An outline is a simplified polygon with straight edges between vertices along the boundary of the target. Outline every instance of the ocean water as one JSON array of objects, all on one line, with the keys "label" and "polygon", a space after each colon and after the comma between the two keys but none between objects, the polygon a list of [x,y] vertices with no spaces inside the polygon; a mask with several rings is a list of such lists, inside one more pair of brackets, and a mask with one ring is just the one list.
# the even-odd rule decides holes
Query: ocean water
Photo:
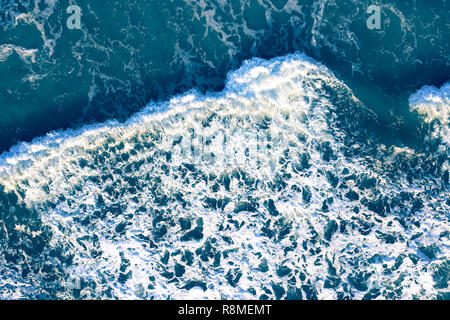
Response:
[{"label": "ocean water", "polygon": [[[4,151],[0,156],[0,298],[7,299],[350,299],[448,299],[450,271],[449,126],[450,110],[448,2],[378,1],[382,14],[381,30],[369,30],[366,25],[368,1],[59,1],[1,1],[0,38],[0,139]],[[76,3],[82,10],[81,30],[66,28],[66,7]]]},{"label": "ocean water", "polygon": [[[244,60],[256,57],[267,59],[299,51],[326,65],[355,92],[361,101],[378,114],[380,124],[379,131],[390,144],[393,137],[401,138],[403,143],[410,145],[418,143],[408,109],[408,97],[425,85],[440,86],[449,80],[450,69],[449,20],[450,4],[444,0],[389,1],[353,0],[340,1],[286,0],[204,0],[200,1],[182,0],[107,0],[101,1],[69,0],[0,0],[0,150],[4,151],[20,141],[29,141],[52,130],[78,127],[88,123],[97,123],[112,119],[124,121],[151,101],[165,100],[194,88],[202,92],[222,90],[227,73],[238,68]],[[380,29],[371,30],[367,29],[367,8],[374,4],[379,4],[381,19]],[[70,16],[66,11],[69,5],[78,5],[81,11],[81,29],[68,29],[67,22]]]}]

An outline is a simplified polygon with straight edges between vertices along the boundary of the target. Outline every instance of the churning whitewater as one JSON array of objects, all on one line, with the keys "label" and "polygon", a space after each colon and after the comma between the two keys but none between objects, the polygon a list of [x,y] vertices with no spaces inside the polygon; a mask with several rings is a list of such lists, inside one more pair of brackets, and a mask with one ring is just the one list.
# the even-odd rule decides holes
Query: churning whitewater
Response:
[{"label": "churning whitewater", "polygon": [[385,146],[366,129],[378,119],[325,67],[300,53],[268,60],[252,59],[230,74],[223,92],[204,95],[192,91],[164,103],[153,103],[124,123],[112,121],[75,130],[53,132],[32,142],[17,145],[0,158],[0,237],[2,254],[0,260],[0,298],[32,298],[255,299],[386,299],[437,298],[448,290],[450,255],[448,160],[449,150],[449,85],[438,88],[425,87],[410,98],[411,110],[421,116],[423,137],[436,148],[425,153],[401,146]]}]

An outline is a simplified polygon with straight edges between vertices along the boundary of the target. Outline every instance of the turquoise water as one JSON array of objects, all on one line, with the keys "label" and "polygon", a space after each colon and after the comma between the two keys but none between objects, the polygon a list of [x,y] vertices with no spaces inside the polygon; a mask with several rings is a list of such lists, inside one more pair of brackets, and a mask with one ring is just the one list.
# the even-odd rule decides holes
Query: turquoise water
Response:
[{"label": "turquoise water", "polygon": [[[445,1],[378,1],[382,28],[371,30],[366,26],[368,1],[197,1],[1,1],[0,19],[0,195],[0,298],[40,298],[243,299],[448,299],[450,214],[448,174],[450,97],[449,4]],[[68,29],[66,7],[75,4],[81,8],[81,29]]]},{"label": "turquoise water", "polygon": [[[76,3],[81,9],[81,30],[68,30],[66,24],[69,1],[2,1],[0,38],[2,49],[0,105],[1,146],[4,151],[17,141],[30,140],[51,130],[111,119],[124,120],[152,100],[159,100],[195,88],[203,92],[222,89],[227,72],[239,67],[243,60],[253,57],[270,58],[296,51],[300,51],[325,64],[353,89],[359,98],[384,119],[382,132],[388,132],[387,136],[405,136],[405,144],[415,140],[404,120],[408,96],[423,85],[442,85],[450,74],[448,31],[449,5],[446,1],[418,1],[414,3],[381,1],[381,30],[369,30],[366,26],[368,1],[342,1],[338,4],[327,1],[150,1],[80,1]],[[20,53],[24,50],[35,50],[31,55],[21,58]]]}]

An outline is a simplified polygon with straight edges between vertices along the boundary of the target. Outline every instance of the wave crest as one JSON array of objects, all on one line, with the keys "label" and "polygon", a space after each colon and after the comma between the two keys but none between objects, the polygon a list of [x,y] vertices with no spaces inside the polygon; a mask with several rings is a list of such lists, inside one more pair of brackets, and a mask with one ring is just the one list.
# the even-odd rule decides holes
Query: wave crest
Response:
[{"label": "wave crest", "polygon": [[[268,60],[253,59],[229,75],[225,91],[205,96],[194,92],[174,98],[166,103],[152,104],[123,124],[110,122],[77,130],[52,133],[29,144],[22,144],[2,156],[0,171],[5,194],[16,199],[9,206],[22,206],[38,215],[30,217],[49,228],[39,269],[22,276],[24,271],[8,267],[8,261],[0,262],[8,271],[8,277],[1,276],[2,297],[7,298],[13,290],[22,297],[36,297],[39,288],[47,288],[39,294],[47,297],[104,298],[308,298],[342,299],[435,297],[444,287],[445,279],[439,276],[448,265],[448,176],[445,170],[446,158],[417,154],[411,149],[381,146],[363,127],[376,119],[327,68],[300,54]],[[12,219],[2,228],[25,242],[34,233]],[[5,252],[21,252],[22,269],[31,263],[25,247],[6,247]],[[68,280],[81,279],[75,286],[68,286]]]}]

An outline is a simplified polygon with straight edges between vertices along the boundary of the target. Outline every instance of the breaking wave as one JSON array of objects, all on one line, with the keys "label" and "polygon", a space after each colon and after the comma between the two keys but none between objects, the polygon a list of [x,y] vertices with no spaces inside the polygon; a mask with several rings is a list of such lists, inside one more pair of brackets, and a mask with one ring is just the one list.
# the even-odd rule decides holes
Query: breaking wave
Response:
[{"label": "breaking wave", "polygon": [[399,299],[448,297],[449,257],[449,112],[448,84],[440,89],[425,87],[410,98],[411,109],[422,115],[424,134],[438,144],[436,152],[422,153],[403,146],[385,146],[367,129],[377,124],[377,118],[326,67],[299,53],[269,60],[252,59],[230,74],[223,92],[203,95],[193,91],[162,103],[153,103],[124,123],[112,121],[75,130],[53,132],[30,143],[19,144],[0,157],[0,235],[1,249],[0,298],[42,298],[243,299]]}]

